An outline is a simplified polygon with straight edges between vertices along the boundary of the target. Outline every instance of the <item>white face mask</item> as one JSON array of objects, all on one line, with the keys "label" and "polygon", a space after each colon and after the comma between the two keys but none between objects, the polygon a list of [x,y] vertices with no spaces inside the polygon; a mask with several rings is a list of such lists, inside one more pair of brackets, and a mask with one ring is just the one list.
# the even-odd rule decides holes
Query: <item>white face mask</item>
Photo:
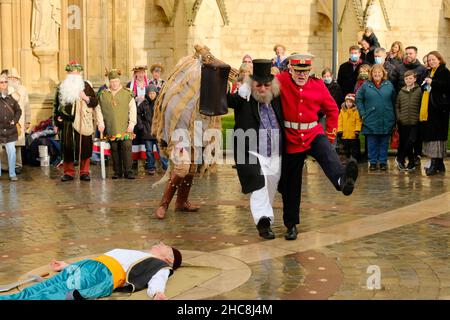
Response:
[{"label": "white face mask", "polygon": [[331,83],[333,79],[331,78],[333,77],[327,77],[323,78],[324,83],[329,84]]}]

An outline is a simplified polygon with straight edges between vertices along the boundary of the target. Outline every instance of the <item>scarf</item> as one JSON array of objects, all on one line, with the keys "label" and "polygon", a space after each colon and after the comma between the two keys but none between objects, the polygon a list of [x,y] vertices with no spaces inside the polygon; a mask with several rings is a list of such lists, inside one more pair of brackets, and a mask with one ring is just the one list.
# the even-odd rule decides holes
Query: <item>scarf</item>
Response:
[{"label": "scarf", "polygon": [[[136,77],[135,77],[132,82],[131,87],[131,88],[133,92],[135,97],[137,97],[137,81]],[[144,79],[144,83],[146,84],[145,87],[147,87],[149,82],[148,81],[147,76],[145,76]]]},{"label": "scarf", "polygon": [[[419,120],[420,122],[424,122],[428,120],[428,109],[429,103],[430,91],[427,90],[423,92],[422,100],[420,110],[420,115]],[[430,78],[433,78],[437,68],[435,68],[431,70],[430,74]]]}]

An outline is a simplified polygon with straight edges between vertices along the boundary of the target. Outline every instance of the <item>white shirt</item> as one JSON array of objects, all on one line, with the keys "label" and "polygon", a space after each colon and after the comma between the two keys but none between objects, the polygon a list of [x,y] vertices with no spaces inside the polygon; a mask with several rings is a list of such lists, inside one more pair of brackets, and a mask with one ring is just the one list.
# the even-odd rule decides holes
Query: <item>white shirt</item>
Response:
[{"label": "white shirt", "polygon": [[[149,257],[153,257],[151,253],[141,251],[133,250],[119,249],[115,249],[104,254],[113,258],[119,262],[123,269],[127,272],[131,266],[136,262],[142,259]],[[153,298],[154,295],[159,292],[164,293],[167,281],[169,277],[170,273],[170,269],[162,269],[157,272],[150,280],[148,283],[148,288],[147,293],[150,298]]]}]

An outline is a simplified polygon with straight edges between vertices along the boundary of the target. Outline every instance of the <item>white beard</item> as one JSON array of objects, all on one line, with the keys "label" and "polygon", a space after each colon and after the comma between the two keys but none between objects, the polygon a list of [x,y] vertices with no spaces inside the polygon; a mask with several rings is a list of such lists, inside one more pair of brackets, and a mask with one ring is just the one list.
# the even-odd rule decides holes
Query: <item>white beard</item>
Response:
[{"label": "white beard", "polygon": [[60,88],[59,100],[61,105],[73,104],[77,100],[79,99],[80,94],[85,88],[85,84],[83,79],[81,75],[72,74],[68,74],[65,80],[61,83]]}]

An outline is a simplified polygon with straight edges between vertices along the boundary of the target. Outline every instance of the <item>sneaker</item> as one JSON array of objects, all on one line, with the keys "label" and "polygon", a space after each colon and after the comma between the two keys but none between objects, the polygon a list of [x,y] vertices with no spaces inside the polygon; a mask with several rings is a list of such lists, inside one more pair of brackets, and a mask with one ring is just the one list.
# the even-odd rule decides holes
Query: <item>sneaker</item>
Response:
[{"label": "sneaker", "polygon": [[383,171],[387,171],[387,164],[382,163],[381,165],[380,163],[380,170]]},{"label": "sneaker", "polygon": [[16,177],[18,176],[16,176],[8,178],[10,179],[10,181],[14,182],[20,180]]},{"label": "sneaker", "polygon": [[395,158],[395,163],[398,169],[398,170],[403,171],[407,170],[406,169],[404,161],[401,161],[397,158]]},{"label": "sneaker", "polygon": [[415,162],[409,162],[406,169],[409,171],[411,171],[415,170],[416,167]]},{"label": "sneaker", "polygon": [[369,170],[372,171],[376,171],[378,168],[377,164],[373,164],[371,163],[369,167]]}]

